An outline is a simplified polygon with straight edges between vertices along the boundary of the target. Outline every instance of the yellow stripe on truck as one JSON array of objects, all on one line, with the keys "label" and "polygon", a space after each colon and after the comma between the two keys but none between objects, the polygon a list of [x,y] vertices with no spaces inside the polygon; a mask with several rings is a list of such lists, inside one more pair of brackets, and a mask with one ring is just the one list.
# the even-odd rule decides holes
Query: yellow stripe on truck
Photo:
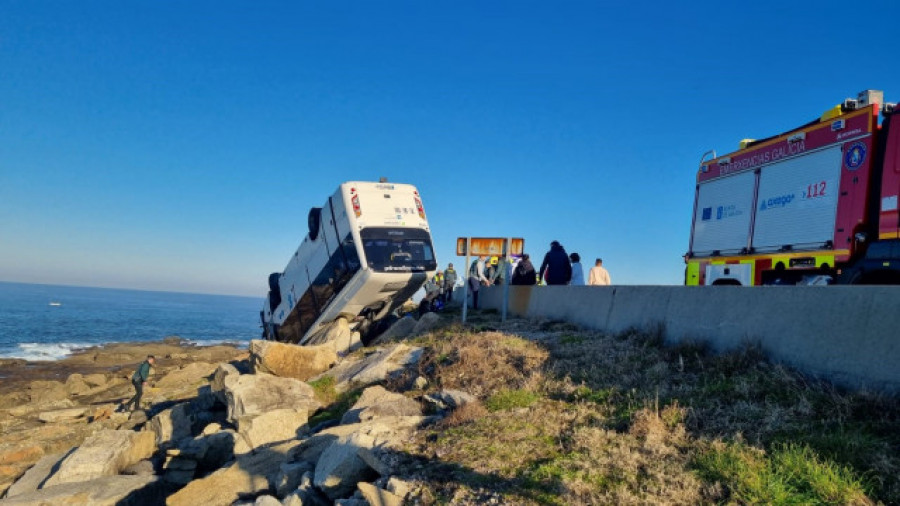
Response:
[{"label": "yellow stripe on truck", "polygon": [[699,286],[699,282],[700,262],[688,262],[686,269],[686,286]]}]

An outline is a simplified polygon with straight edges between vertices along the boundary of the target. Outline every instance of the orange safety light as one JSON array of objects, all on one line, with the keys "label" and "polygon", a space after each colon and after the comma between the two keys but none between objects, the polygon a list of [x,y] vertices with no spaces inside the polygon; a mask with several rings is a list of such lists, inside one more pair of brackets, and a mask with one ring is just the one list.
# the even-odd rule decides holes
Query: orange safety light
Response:
[{"label": "orange safety light", "polygon": [[[361,208],[359,199],[359,195],[354,195],[351,200],[351,201],[355,215],[357,218],[361,216]],[[352,188],[351,191],[353,191]]]},{"label": "orange safety light", "polygon": [[421,219],[425,220],[425,214],[422,202],[418,197],[414,197],[415,202],[418,213]]}]

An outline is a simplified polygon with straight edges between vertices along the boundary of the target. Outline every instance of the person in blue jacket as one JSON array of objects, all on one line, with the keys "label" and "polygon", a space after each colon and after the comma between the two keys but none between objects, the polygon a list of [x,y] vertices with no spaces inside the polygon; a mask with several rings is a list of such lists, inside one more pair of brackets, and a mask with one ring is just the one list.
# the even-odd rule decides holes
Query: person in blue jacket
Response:
[{"label": "person in blue jacket", "polygon": [[539,272],[541,279],[545,280],[547,285],[564,285],[568,284],[572,276],[572,268],[569,257],[565,250],[558,241],[551,242],[551,247],[545,256]]},{"label": "person in blue jacket", "polygon": [[148,355],[147,359],[139,365],[132,377],[132,383],[135,389],[135,393],[133,397],[117,409],[117,411],[129,411],[129,406],[133,406],[130,411],[137,411],[140,407],[140,403],[142,395],[143,387],[147,384],[150,374],[151,367],[155,364],[155,357],[152,355]]}]

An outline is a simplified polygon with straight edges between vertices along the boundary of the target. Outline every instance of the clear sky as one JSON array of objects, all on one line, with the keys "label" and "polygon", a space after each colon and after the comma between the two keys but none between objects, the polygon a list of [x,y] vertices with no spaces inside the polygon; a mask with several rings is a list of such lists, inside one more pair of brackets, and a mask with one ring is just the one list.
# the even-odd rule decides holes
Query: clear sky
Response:
[{"label": "clear sky", "polygon": [[282,269],[306,232],[307,209],[321,205],[342,181],[388,179],[417,185],[423,197],[441,266],[463,260],[454,256],[457,236],[521,236],[538,261],[554,238],[590,262],[600,255],[616,284],[680,284],[688,244],[696,169],[703,151],[732,152],[740,139],[766,137],[811,121],[829,107],[865,88],[883,89],[887,101],[900,101],[896,2],[431,2],[216,2],[6,1],[0,5],[0,280],[264,296],[268,273]]}]

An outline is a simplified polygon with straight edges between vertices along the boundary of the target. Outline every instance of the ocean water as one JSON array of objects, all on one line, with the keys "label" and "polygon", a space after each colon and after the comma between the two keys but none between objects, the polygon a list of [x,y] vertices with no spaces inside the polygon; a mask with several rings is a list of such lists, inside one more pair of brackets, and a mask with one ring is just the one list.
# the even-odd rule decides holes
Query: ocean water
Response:
[{"label": "ocean water", "polygon": [[175,335],[200,345],[208,345],[229,342],[245,345],[260,334],[259,311],[263,303],[262,298],[80,287],[27,284],[0,282],[0,357],[34,360],[57,360],[70,354],[74,349],[115,342],[152,341]]}]

